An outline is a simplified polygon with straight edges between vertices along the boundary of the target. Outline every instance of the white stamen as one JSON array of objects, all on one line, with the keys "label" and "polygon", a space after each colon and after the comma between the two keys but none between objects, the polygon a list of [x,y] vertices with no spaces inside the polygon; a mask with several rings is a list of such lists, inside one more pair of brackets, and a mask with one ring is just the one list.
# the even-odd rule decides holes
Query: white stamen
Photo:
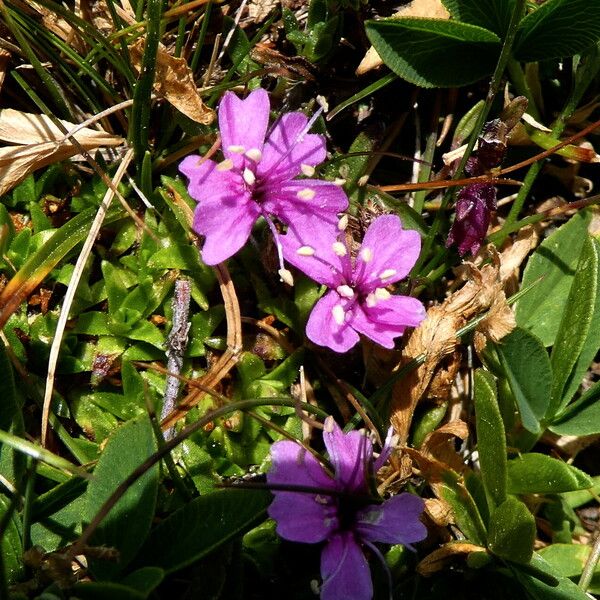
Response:
[{"label": "white stamen", "polygon": [[327,113],[329,109],[329,106],[327,101],[325,97],[321,95],[317,95],[316,98],[317,103],[318,103],[324,112]]},{"label": "white stamen", "polygon": [[259,162],[260,161],[262,157],[262,153],[260,149],[256,148],[251,149],[244,153],[247,157],[255,162]]},{"label": "white stamen", "polygon": [[315,253],[315,249],[312,247],[307,245],[301,247],[297,249],[296,253],[301,256],[313,256]]},{"label": "white stamen", "polygon": [[360,187],[364,187],[367,183],[369,179],[369,175],[364,175],[357,180],[357,186]]},{"label": "white stamen", "polygon": [[245,150],[244,146],[240,145],[231,145],[226,149],[230,152],[236,154],[244,154]]},{"label": "white stamen", "polygon": [[344,284],[337,287],[336,290],[340,296],[350,299],[354,297],[354,290],[349,286]]},{"label": "white stamen", "polygon": [[336,304],[333,308],[332,311],[332,315],[337,325],[341,325],[344,323],[345,319],[345,313],[344,309],[340,304]]},{"label": "white stamen", "polygon": [[348,215],[343,215],[339,220],[337,226],[338,230],[343,231],[347,228],[348,224]]},{"label": "white stamen", "polygon": [[345,185],[346,183],[346,179],[340,178],[336,178],[335,180],[334,178],[333,184],[339,187],[341,187]]},{"label": "white stamen", "polygon": [[332,433],[334,430],[335,422],[333,418],[334,417],[329,416],[325,419],[324,424],[324,431],[327,433]]},{"label": "white stamen", "polygon": [[392,277],[396,275],[397,271],[394,269],[385,269],[379,276],[379,278],[383,281]]},{"label": "white stamen", "polygon": [[370,308],[374,307],[377,303],[377,299],[374,293],[369,293],[366,298],[365,301],[366,305]]},{"label": "white stamen", "polygon": [[278,273],[280,277],[283,282],[288,284],[288,285],[292,286],[294,285],[294,281],[292,273],[288,270],[288,269],[282,268],[278,270]]},{"label": "white stamen", "polygon": [[377,288],[374,293],[377,300],[387,300],[392,295],[384,288]]},{"label": "white stamen", "polygon": [[232,169],[234,165],[233,166],[233,161],[230,159],[226,159],[221,162],[216,167],[217,171],[227,171]]},{"label": "white stamen", "polygon": [[250,186],[254,185],[254,184],[256,180],[255,174],[249,168],[245,168],[243,172],[243,178],[246,183]]},{"label": "white stamen", "polygon": [[361,250],[359,254],[360,259],[366,263],[370,262],[373,258],[373,253],[371,249],[367,247],[361,249]]},{"label": "white stamen", "polygon": [[311,200],[315,197],[316,193],[315,191],[309,188],[304,188],[297,193],[297,197],[302,200]]},{"label": "white stamen", "polygon": [[315,168],[313,166],[306,164],[301,164],[301,171],[304,175],[308,177],[312,177],[313,176],[315,172]]},{"label": "white stamen", "polygon": [[346,256],[347,252],[347,248],[346,247],[342,242],[337,241],[333,243],[332,248],[335,254],[340,257]]}]

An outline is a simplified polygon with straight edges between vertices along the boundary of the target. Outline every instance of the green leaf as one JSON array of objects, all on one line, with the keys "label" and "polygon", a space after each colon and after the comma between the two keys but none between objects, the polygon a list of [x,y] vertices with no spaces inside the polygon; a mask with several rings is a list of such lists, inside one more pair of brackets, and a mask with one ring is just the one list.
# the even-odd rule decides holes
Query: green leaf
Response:
[{"label": "green leaf", "polygon": [[580,258],[551,355],[551,361],[553,373],[553,381],[550,405],[547,411],[547,417],[550,421],[556,413],[563,409],[566,403],[563,398],[563,394],[572,376],[572,372],[587,339],[596,305],[599,284],[600,252],[600,246],[587,236],[583,246]]},{"label": "green leaf", "polygon": [[591,217],[590,211],[583,211],[578,213],[540,244],[529,260],[523,274],[522,287],[534,286],[516,303],[516,317],[517,325],[529,331],[539,338],[545,346],[553,345],[566,304],[580,254],[587,235],[587,230]]},{"label": "green leaf", "polygon": [[10,430],[13,420],[19,409],[16,393],[14,377],[11,364],[6,353],[4,342],[0,340],[0,381],[2,381],[2,400],[0,403],[0,429],[6,430]]},{"label": "green leaf", "polygon": [[144,567],[129,574],[120,581],[120,583],[141,593],[147,595],[157,587],[161,583],[164,578],[165,574],[162,569],[154,567]]},{"label": "green leaf", "polygon": [[487,536],[486,529],[476,504],[469,492],[459,481],[458,477],[455,473],[448,471],[443,474],[443,482],[438,484],[441,498],[447,502],[451,507],[456,523],[464,535],[472,542],[481,546],[485,546]]},{"label": "green leaf", "polygon": [[517,60],[528,62],[571,56],[579,53],[600,40],[600,0],[548,0],[522,20],[518,30],[513,50],[513,55]]},{"label": "green leaf", "polygon": [[145,600],[147,595],[124,585],[117,583],[103,582],[101,583],[89,582],[75,584],[72,589],[74,597],[83,600],[105,600],[109,598],[112,600]]},{"label": "green leaf", "polygon": [[[590,326],[579,356],[566,383],[562,395],[561,405],[565,406],[572,398],[581,384],[583,378],[590,366],[600,347],[600,263],[599,261],[596,276],[596,292],[592,300],[593,306],[590,321]],[[597,239],[591,238],[592,243],[595,247],[596,255],[600,250],[600,244]]]},{"label": "green leaf", "polygon": [[524,329],[517,327],[509,335],[504,337],[496,346],[500,360],[518,407],[523,425],[527,430],[533,433],[539,433],[540,429],[539,421],[545,416],[549,404],[552,384],[552,369],[548,354],[543,344],[536,336]]},{"label": "green leaf", "polygon": [[492,507],[501,505],[506,499],[507,471],[505,430],[496,396],[496,384],[492,374],[482,369],[477,369],[474,376],[474,399],[476,418],[477,444],[481,469],[481,475],[488,498]]},{"label": "green leaf", "polygon": [[508,492],[515,494],[542,493],[558,493],[589,488],[594,484],[591,478],[582,471],[561,461],[540,453],[526,453],[508,462]]},{"label": "green leaf", "polygon": [[406,17],[366,22],[366,29],[369,39],[386,65],[399,76],[414,84],[424,87],[455,87],[472,83],[490,74],[495,66],[499,51],[499,37],[486,29],[456,21],[422,18],[410,18]]},{"label": "green leaf", "polygon": [[[158,485],[158,466],[156,465],[136,481],[121,498],[102,522],[93,537],[93,544],[115,547],[119,550],[120,558],[118,564],[98,561],[92,561],[92,570],[99,579],[110,579],[128,564],[142,544],[150,528],[154,514]],[[146,459],[156,451],[156,442],[149,419],[145,415],[123,425],[110,437],[94,471],[94,479],[90,482],[86,495],[87,506],[86,515],[90,522],[100,508],[123,480],[128,476]]]},{"label": "green leaf", "polygon": [[[9,584],[14,583],[21,578],[24,572],[24,568],[22,560],[23,551],[20,524],[15,514],[13,514],[6,525],[6,529],[2,533],[0,540],[0,550],[2,554],[4,569],[4,576]],[[10,501],[0,495],[0,521],[4,518],[6,513],[9,509]]]},{"label": "green leaf", "polygon": [[483,2],[480,0],[442,0],[442,2],[451,14],[454,19],[488,29],[494,32],[502,38],[504,37],[508,29],[516,0],[490,0]]},{"label": "green leaf", "polygon": [[196,498],[161,522],[151,534],[140,552],[140,564],[162,567],[168,573],[182,568],[205,556],[232,538],[248,530],[254,521],[263,515],[272,498],[269,492],[258,490],[238,490],[228,489]]},{"label": "green leaf", "polygon": [[523,502],[513,497],[509,497],[491,514],[489,530],[489,549],[499,557],[518,563],[528,563],[531,558],[536,534],[535,519]]},{"label": "green leaf", "polygon": [[589,435],[600,433],[600,382],[596,382],[592,387],[575,402],[568,406],[549,427],[550,430],[560,435],[574,435],[578,436]]},{"label": "green leaf", "polygon": [[[574,583],[569,579],[562,577],[558,577],[555,569],[540,556],[534,552],[530,565],[514,565],[511,570],[521,584],[526,589],[528,596],[534,600],[589,600],[589,596]],[[551,585],[541,580],[540,574],[545,574],[553,580]],[[540,573],[532,572],[533,568]]]}]

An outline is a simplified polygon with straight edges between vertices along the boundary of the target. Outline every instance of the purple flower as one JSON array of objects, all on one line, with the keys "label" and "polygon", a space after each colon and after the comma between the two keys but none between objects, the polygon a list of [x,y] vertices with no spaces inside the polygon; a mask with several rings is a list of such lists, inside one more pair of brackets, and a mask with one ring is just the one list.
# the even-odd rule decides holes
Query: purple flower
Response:
[{"label": "purple flower", "polygon": [[319,492],[272,490],[275,498],[268,510],[269,515],[277,522],[277,532],[283,539],[307,543],[326,542],[321,554],[322,600],[371,600],[373,591],[369,568],[361,546],[366,545],[383,560],[373,542],[408,545],[423,540],[427,534],[425,526],[418,520],[425,506],[422,498],[406,493],[394,496],[379,504],[374,504],[369,489],[377,471],[387,459],[391,451],[391,433],[378,459],[373,461],[372,443],[367,436],[357,430],[345,434],[331,417],[327,417],[323,437],[334,472],[332,477],[313,455],[293,441],[278,441],[271,447],[272,467],[267,476],[268,484],[275,486],[301,486],[314,489]]},{"label": "purple flower", "polygon": [[314,167],[325,159],[326,154],[324,136],[307,133],[313,123],[301,112],[285,113],[267,133],[270,107],[267,91],[258,88],[241,101],[232,91],[225,94],[220,104],[218,118],[224,160],[219,163],[193,155],[186,157],[180,165],[180,171],[189,178],[189,193],[198,203],[194,214],[193,230],[206,238],[201,256],[206,264],[215,265],[232,256],[245,244],[257,219],[263,215],[279,243],[272,216],[293,228],[313,228],[318,218],[322,228],[333,227],[337,220],[336,213],[347,209],[348,201],[342,189],[333,183],[310,178],[293,179],[302,173],[309,177],[314,173]]},{"label": "purple flower", "polygon": [[376,218],[366,232],[362,245],[353,259],[342,230],[337,237],[329,229],[315,229],[311,232],[291,230],[282,239],[285,259],[316,281],[331,289],[316,303],[308,320],[306,331],[308,338],[318,345],[326,346],[337,352],[346,352],[359,341],[359,333],[364,335],[386,348],[393,348],[395,338],[403,334],[407,327],[416,327],[425,317],[425,311],[421,302],[414,298],[390,294],[385,287],[406,277],[419,256],[420,248],[420,235],[415,231],[403,230],[399,217],[391,215]]},{"label": "purple flower", "polygon": [[492,184],[479,183],[464,187],[459,192],[455,208],[455,220],[450,230],[446,243],[446,248],[457,243],[459,255],[463,256],[468,253],[476,255],[480,249],[489,227],[491,216],[491,211],[496,210],[496,189]]}]

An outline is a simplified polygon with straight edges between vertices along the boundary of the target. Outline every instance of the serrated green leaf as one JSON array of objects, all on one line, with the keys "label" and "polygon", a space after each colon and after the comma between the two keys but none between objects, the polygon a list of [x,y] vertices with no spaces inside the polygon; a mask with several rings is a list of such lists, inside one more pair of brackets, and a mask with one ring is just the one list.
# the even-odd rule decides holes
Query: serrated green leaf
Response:
[{"label": "serrated green leaf", "polygon": [[600,248],[588,235],[585,240],[562,318],[551,355],[551,361],[553,373],[553,381],[551,399],[547,412],[547,417],[550,421],[556,413],[562,410],[568,401],[564,400],[563,396],[565,389],[571,378],[578,359],[587,339],[596,305],[599,288]]},{"label": "serrated green leaf", "polygon": [[406,17],[366,22],[366,29],[369,39],[386,65],[399,76],[421,87],[455,87],[472,83],[490,74],[494,67],[498,57],[500,46],[498,36],[487,29],[455,21],[436,19]]},{"label": "serrated green leaf", "polygon": [[[93,537],[93,543],[117,548],[120,554],[119,562],[94,561],[91,563],[94,574],[101,579],[110,579],[128,564],[143,543],[150,528],[154,514],[158,485],[158,466],[156,465],[136,481],[121,498],[102,522]],[[156,451],[156,442],[148,416],[144,416],[128,422],[111,435],[94,471],[94,477],[90,483],[86,495],[86,518],[90,522],[102,505],[121,483],[146,459]]]},{"label": "serrated green leaf", "polygon": [[480,0],[441,0],[454,19],[482,27],[492,31],[502,38],[504,37],[508,29],[516,0],[490,0],[483,2]]},{"label": "serrated green leaf", "polygon": [[545,346],[553,345],[565,308],[581,250],[587,237],[587,230],[591,217],[590,211],[583,211],[578,213],[540,244],[529,260],[523,274],[522,288],[532,287],[517,303],[515,312],[517,325],[529,331],[539,338]]},{"label": "serrated green leaf", "polygon": [[528,563],[532,556],[536,532],[535,519],[523,502],[513,497],[508,497],[491,515],[488,535],[489,543],[489,549],[498,556],[516,563]]},{"label": "serrated green leaf", "polygon": [[517,327],[509,335],[504,337],[496,346],[501,363],[520,412],[523,427],[533,433],[539,433],[540,429],[539,422],[546,413],[550,400],[552,381],[552,370],[549,356],[544,346],[538,338],[526,330]]},{"label": "serrated green leaf", "polygon": [[513,56],[520,61],[529,62],[571,56],[579,53],[600,40],[600,0],[548,0],[522,20],[518,30],[513,49]]},{"label": "serrated green leaf", "polygon": [[506,500],[507,473],[506,446],[504,426],[496,397],[496,384],[492,374],[482,369],[477,369],[474,376],[474,399],[476,419],[477,443],[482,480],[491,506],[498,506]]},{"label": "serrated green leaf", "polygon": [[151,534],[140,553],[140,563],[161,567],[168,573],[182,568],[205,556],[232,538],[241,534],[250,527],[252,523],[265,514],[266,509],[272,498],[270,493],[262,490],[224,490],[196,498],[161,522]]},{"label": "serrated green leaf", "polygon": [[593,484],[591,478],[582,471],[563,462],[543,454],[535,453],[525,453],[514,459],[508,461],[508,492],[515,494],[542,493],[558,493],[590,488]]}]

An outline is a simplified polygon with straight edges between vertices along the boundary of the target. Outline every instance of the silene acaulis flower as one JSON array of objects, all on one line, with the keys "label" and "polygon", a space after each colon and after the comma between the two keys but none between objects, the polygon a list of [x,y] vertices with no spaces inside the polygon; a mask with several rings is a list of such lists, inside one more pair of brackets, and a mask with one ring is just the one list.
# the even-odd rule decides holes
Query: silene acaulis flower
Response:
[{"label": "silene acaulis flower", "polygon": [[[331,416],[324,423],[323,439],[333,471],[329,472],[314,456],[296,442],[286,440],[273,443],[271,450],[272,466],[267,475],[267,483],[273,487],[274,500],[267,512],[276,521],[278,535],[290,541],[309,543],[324,543],[321,555],[321,600],[370,600],[374,594],[370,571],[363,549],[367,547],[385,564],[383,557],[374,543],[410,545],[424,539],[427,534],[426,528],[420,520],[425,502],[419,497],[405,492],[379,502],[372,492],[377,471],[390,457],[392,441],[391,430],[379,456],[375,460],[371,440],[364,432],[354,431],[344,433]],[[303,487],[303,491],[293,491],[294,487]]]},{"label": "silene acaulis flower", "polygon": [[345,232],[326,229],[316,229],[310,232],[291,230],[282,238],[285,259],[313,279],[329,288],[323,297],[317,301],[309,318],[306,329],[307,337],[316,344],[328,347],[337,352],[345,352],[358,343],[360,333],[386,348],[393,348],[395,338],[403,334],[407,327],[416,327],[426,316],[423,304],[415,298],[390,293],[387,288],[407,276],[419,256],[421,245],[419,232],[403,229],[400,218],[394,215],[385,215],[375,219],[366,231],[362,244],[354,256],[346,241]]},{"label": "silene acaulis flower", "polygon": [[307,133],[313,123],[301,112],[284,113],[269,130],[270,101],[266,91],[258,88],[242,100],[232,92],[225,93],[219,106],[218,117],[223,159],[217,162],[194,155],[187,156],[178,167],[189,180],[188,192],[198,203],[194,213],[193,230],[206,238],[201,255],[207,265],[215,265],[234,255],[249,239],[254,224],[261,216],[265,218],[274,235],[280,258],[280,269],[284,269],[274,219],[291,228],[312,230],[316,227],[323,229],[335,227],[338,213],[347,209],[348,199],[341,187],[331,182],[312,178],[314,167],[326,158],[325,136]]}]

